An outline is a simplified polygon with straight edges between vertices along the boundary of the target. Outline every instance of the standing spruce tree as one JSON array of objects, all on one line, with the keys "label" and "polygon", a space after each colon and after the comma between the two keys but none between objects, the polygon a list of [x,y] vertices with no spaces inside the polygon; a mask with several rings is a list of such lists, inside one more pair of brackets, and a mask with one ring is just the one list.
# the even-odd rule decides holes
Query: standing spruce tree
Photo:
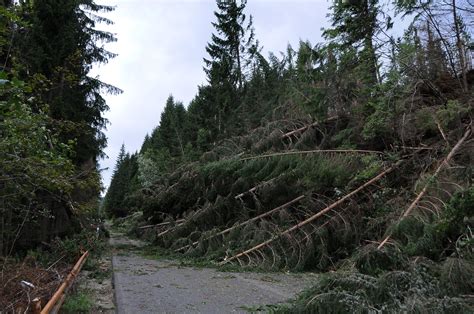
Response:
[{"label": "standing spruce tree", "polygon": [[95,167],[98,158],[102,156],[102,150],[106,144],[106,139],[102,131],[107,121],[101,114],[109,108],[101,95],[101,91],[120,93],[119,89],[104,83],[97,79],[88,76],[93,64],[105,63],[116,55],[105,50],[101,44],[117,40],[112,34],[104,31],[100,31],[95,28],[97,22],[113,23],[110,20],[97,16],[96,13],[112,11],[113,7],[94,4],[94,0],[43,0],[41,1],[23,1],[23,9],[29,17],[31,25],[23,38],[21,50],[24,56],[22,72],[25,78],[32,77],[41,78],[43,87],[39,93],[39,99],[50,106],[50,114],[53,119],[71,122],[71,127],[62,131],[62,137],[65,142],[71,141],[75,142],[74,163],[78,166],[82,166],[86,163]]},{"label": "standing spruce tree", "polygon": [[137,155],[136,153],[131,155],[125,151],[125,146],[122,144],[116,163],[109,188],[104,199],[104,211],[110,215],[117,217],[123,217],[130,213],[131,202],[130,201],[137,188],[138,182],[137,174],[138,168]]},{"label": "standing spruce tree", "polygon": [[85,212],[96,213],[100,186],[99,174],[95,164],[106,142],[101,130],[105,123],[102,113],[107,107],[100,93],[106,85],[87,76],[93,64],[106,62],[112,56],[98,45],[113,39],[110,34],[95,30],[95,23],[100,21],[111,22],[95,15],[98,11],[112,10],[108,7],[98,6],[91,0],[0,1],[0,177],[0,254],[9,254],[16,250],[28,249],[57,236],[63,236],[79,230],[78,217],[84,217]]},{"label": "standing spruce tree", "polygon": [[[471,54],[472,48],[469,48],[469,43],[472,37],[473,32],[474,14],[474,4],[471,0],[465,1],[452,0],[448,1],[430,1],[412,0],[408,1],[398,0],[394,2],[398,12],[404,15],[415,15],[415,25],[426,25],[429,31],[427,40],[430,47],[426,47],[433,52],[436,48],[438,57],[444,54],[451,75],[457,79],[459,86],[465,94],[469,89],[468,78],[468,72],[472,67]],[[437,48],[432,44],[437,44]]]},{"label": "standing spruce tree", "polygon": [[359,62],[363,66],[360,72],[363,74],[365,82],[371,87],[379,82],[376,48],[374,42],[374,37],[379,33],[379,27],[377,17],[380,12],[380,8],[377,0],[364,0],[360,1],[334,1],[332,8],[332,29],[325,30],[324,34],[327,39],[332,40],[343,48],[357,48]]},{"label": "standing spruce tree", "polygon": [[104,211],[112,215],[114,210],[123,200],[123,194],[125,185],[128,182],[123,182],[123,178],[120,177],[120,172],[125,160],[126,156],[125,146],[126,145],[122,144],[116,162],[113,172],[110,184],[104,199]]},{"label": "standing spruce tree", "polygon": [[175,102],[174,98],[170,95],[167,100],[164,110],[161,115],[159,126],[154,130],[150,138],[152,148],[157,150],[166,148],[173,157],[182,157],[184,154],[184,148],[186,144],[186,140],[184,134],[184,127],[186,119],[186,110],[181,102]]},{"label": "standing spruce tree", "polygon": [[103,156],[103,149],[106,145],[106,137],[102,131],[108,121],[102,115],[108,108],[101,92],[120,93],[119,89],[105,83],[88,75],[93,65],[105,63],[116,55],[103,49],[103,44],[116,40],[113,34],[95,29],[98,22],[110,24],[110,20],[96,15],[102,12],[112,11],[113,7],[94,4],[94,0],[43,0],[41,1],[21,1],[21,9],[29,24],[19,40],[19,49],[22,55],[20,76],[33,86],[32,96],[40,103],[48,106],[48,113],[54,122],[52,127],[56,127],[55,120],[67,125],[58,129],[60,141],[71,145],[70,156],[77,172],[77,176],[82,182],[76,183],[68,201],[52,201],[49,207],[58,212],[67,212],[67,217],[73,217],[69,208],[71,203],[77,208],[91,211],[97,207],[100,190],[100,177],[97,167],[98,159]]},{"label": "standing spruce tree", "polygon": [[232,111],[237,109],[240,103],[239,94],[243,86],[246,68],[251,61],[252,51],[256,51],[255,46],[254,33],[252,27],[252,17],[246,23],[246,16],[244,12],[247,1],[243,0],[239,1],[235,0],[217,0],[218,12],[214,13],[216,17],[217,21],[212,23],[218,34],[212,34],[211,42],[207,45],[206,50],[210,57],[209,59],[204,59],[205,65],[204,69],[208,77],[208,81],[212,89],[211,94],[213,99],[208,99],[213,103],[214,113],[212,116],[216,125],[216,132],[212,132],[211,138],[215,139],[226,133],[229,126],[229,121],[228,116]]}]

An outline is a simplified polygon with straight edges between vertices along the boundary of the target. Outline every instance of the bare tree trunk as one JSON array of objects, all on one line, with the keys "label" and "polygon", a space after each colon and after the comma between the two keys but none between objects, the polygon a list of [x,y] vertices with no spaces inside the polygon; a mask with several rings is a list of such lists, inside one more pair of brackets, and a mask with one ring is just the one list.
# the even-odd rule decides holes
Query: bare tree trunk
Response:
[{"label": "bare tree trunk", "polygon": [[440,39],[445,49],[446,53],[448,57],[448,61],[454,76],[457,77],[457,73],[456,68],[454,62],[454,57],[452,54],[449,43],[448,43],[443,35],[437,22],[432,13],[431,10],[427,9],[428,8],[423,7],[423,9],[425,13],[428,17],[431,24],[434,28]]},{"label": "bare tree trunk", "polygon": [[370,23],[369,30],[366,35],[364,45],[366,50],[368,54],[368,61],[369,71],[371,76],[371,80],[373,84],[379,84],[379,75],[378,71],[377,58],[374,47],[373,43],[373,39],[377,21],[370,17],[370,13],[371,9],[370,6],[369,1],[365,0],[364,5],[364,14],[368,23]]},{"label": "bare tree trunk", "polygon": [[185,153],[182,140],[178,130],[175,125],[174,129],[175,129],[176,136],[177,136],[180,147],[181,153],[183,158],[185,154]]},{"label": "bare tree trunk", "polygon": [[243,84],[242,83],[242,75],[241,58],[239,48],[240,38],[239,41],[237,45],[237,64],[239,73],[238,74],[238,88],[241,89]]},{"label": "bare tree trunk", "polygon": [[[228,233],[233,230],[241,227],[258,220],[268,216],[289,206],[301,200],[306,196],[302,195],[301,195],[296,198],[290,201],[271,210],[238,224],[224,230],[214,235],[209,236],[204,240],[208,240],[224,234]],[[197,245],[200,241],[196,241],[191,244],[181,247],[175,250],[175,252],[178,252],[193,246]]]},{"label": "bare tree trunk", "polygon": [[9,253],[13,250],[9,250],[9,246],[12,244],[13,234],[16,226],[12,226],[13,214],[13,209],[7,211],[6,219],[4,222],[4,226],[7,230],[6,229],[6,234],[4,234],[4,251],[5,255],[9,255]]},{"label": "bare tree trunk", "polygon": [[460,66],[461,68],[462,78],[462,82],[463,92],[467,92],[468,88],[467,75],[467,68],[465,52],[464,45],[461,36],[461,31],[459,23],[459,18],[457,14],[456,1],[457,0],[452,0],[452,5],[453,17],[456,35],[456,45],[458,50]]}]

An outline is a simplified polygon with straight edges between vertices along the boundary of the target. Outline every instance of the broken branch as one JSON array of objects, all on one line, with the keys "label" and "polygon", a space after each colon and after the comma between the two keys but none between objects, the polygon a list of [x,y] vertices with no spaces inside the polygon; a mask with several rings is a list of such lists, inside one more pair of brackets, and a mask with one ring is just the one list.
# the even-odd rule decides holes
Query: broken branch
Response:
[{"label": "broken branch", "polygon": [[147,225],[139,227],[137,228],[140,229],[147,229],[157,227],[168,225],[174,223],[178,223],[178,224],[185,221],[185,219],[179,219],[175,221],[173,221],[165,222],[157,224],[151,225]]},{"label": "broken branch", "polygon": [[261,183],[245,192],[241,193],[240,194],[235,196],[234,199],[238,199],[243,197],[245,194],[255,192],[259,187],[269,183],[275,180],[275,178],[273,178],[265,182]]},{"label": "broken branch", "polygon": [[[321,123],[317,121],[313,123],[302,127],[292,131],[286,133],[282,135],[281,134],[281,139],[292,136],[292,135],[297,134],[303,132],[312,127],[316,126]],[[338,119],[337,115],[329,118],[322,122],[329,122]]]}]

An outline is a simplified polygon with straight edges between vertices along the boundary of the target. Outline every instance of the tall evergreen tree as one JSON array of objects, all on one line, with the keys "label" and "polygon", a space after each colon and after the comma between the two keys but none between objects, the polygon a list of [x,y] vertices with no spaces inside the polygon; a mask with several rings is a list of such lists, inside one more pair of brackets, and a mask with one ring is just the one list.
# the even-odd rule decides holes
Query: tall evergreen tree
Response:
[{"label": "tall evergreen tree", "polygon": [[147,150],[151,148],[151,139],[149,135],[147,134],[146,133],[144,140],[140,149],[139,153],[142,154],[147,151]]},{"label": "tall evergreen tree", "polygon": [[334,40],[344,48],[355,47],[359,52],[359,59],[365,66],[364,73],[367,84],[372,85],[378,83],[378,68],[376,50],[374,42],[374,37],[378,34],[380,26],[378,22],[377,17],[380,12],[379,0],[363,0],[361,1],[334,1],[332,8],[332,28],[324,31],[325,37],[331,40]]},{"label": "tall evergreen tree", "polygon": [[443,54],[450,72],[458,81],[464,92],[468,92],[468,71],[471,67],[471,53],[468,47],[473,33],[472,27],[473,23],[473,5],[472,1],[458,1],[454,0],[446,1],[428,1],[414,0],[406,1],[398,0],[394,2],[397,10],[404,15],[415,15],[415,25],[418,21],[428,26],[430,32],[427,39],[428,50],[436,51],[437,57]]},{"label": "tall evergreen tree", "polygon": [[208,77],[209,84],[213,89],[211,102],[214,104],[214,114],[211,115],[217,125],[218,134],[224,133],[227,125],[227,115],[238,107],[240,102],[238,94],[243,85],[246,68],[251,61],[252,55],[257,51],[252,24],[252,18],[247,19],[244,11],[247,0],[227,0],[229,1],[217,0],[218,12],[214,13],[216,17],[217,21],[212,23],[216,30],[217,34],[212,34],[211,42],[207,45],[206,50],[210,57],[209,59],[204,58],[205,66],[205,71]]},{"label": "tall evergreen tree", "polygon": [[224,79],[228,80],[231,85],[236,87],[241,88],[243,84],[244,73],[244,66],[248,61],[248,55],[252,50],[255,45],[254,38],[254,33],[252,27],[252,17],[250,16],[249,20],[246,24],[246,16],[244,12],[247,0],[241,0],[239,4],[236,0],[217,0],[217,5],[219,12],[214,12],[218,22],[211,23],[216,28],[217,34],[212,34],[211,43],[207,44],[206,51],[212,59],[204,59],[206,67],[205,70],[208,76],[209,81],[212,85]]},{"label": "tall evergreen tree", "polygon": [[167,100],[164,110],[161,115],[159,126],[155,128],[150,138],[150,145],[154,150],[167,149],[172,156],[176,157],[184,155],[184,148],[186,144],[186,140],[184,136],[184,129],[186,117],[186,110],[181,102],[175,102],[174,98],[170,95]]},{"label": "tall evergreen tree", "polygon": [[125,151],[125,146],[122,145],[119,153],[109,187],[104,200],[104,210],[112,216],[120,217],[125,216],[130,213],[129,199],[132,197],[137,188],[138,183],[136,181],[138,180],[137,175],[138,169],[137,154],[130,154]]},{"label": "tall evergreen tree", "polygon": [[110,214],[120,201],[120,196],[122,192],[120,179],[119,177],[119,173],[122,166],[126,157],[125,145],[122,144],[115,164],[109,187],[105,196],[104,201],[104,210]]},{"label": "tall evergreen tree", "polygon": [[[24,166],[35,171],[25,177],[36,177],[34,182],[16,182],[15,187],[24,196],[16,198],[13,208],[27,208],[27,212],[11,212],[11,223],[24,247],[31,247],[42,241],[47,241],[54,237],[70,234],[77,223],[76,217],[94,209],[98,205],[100,182],[96,162],[105,144],[105,138],[101,130],[106,122],[101,113],[108,108],[100,93],[105,89],[112,91],[117,89],[87,76],[94,63],[103,63],[113,56],[102,48],[102,43],[114,40],[112,35],[95,29],[97,22],[112,22],[95,14],[102,11],[111,11],[111,7],[96,5],[93,0],[49,0],[39,1],[0,1],[0,59],[2,84],[0,118],[18,116],[17,125],[23,137],[10,136],[15,128],[2,135],[8,134],[0,146],[4,146],[0,151],[10,155],[9,150],[14,147],[14,153],[25,159]],[[9,95],[15,95],[11,100],[15,107],[4,106],[3,100],[10,101]],[[25,160],[33,161],[42,168],[31,168]],[[8,168],[0,166],[0,176],[8,172]],[[9,82],[15,82],[16,87],[10,90]],[[30,124],[30,129],[21,129],[24,124]],[[29,193],[26,186],[35,186]],[[27,150],[24,142],[31,146]]]},{"label": "tall evergreen tree", "polygon": [[198,86],[198,93],[190,103],[187,110],[187,120],[189,124],[187,127],[189,134],[189,140],[197,149],[204,151],[209,148],[212,141],[216,139],[219,133],[218,123],[216,123],[217,119],[217,110],[214,100],[213,89],[209,86]]},{"label": "tall evergreen tree", "polygon": [[96,162],[97,158],[101,156],[107,140],[101,131],[107,122],[102,113],[108,109],[104,99],[101,95],[101,91],[105,90],[113,93],[121,92],[116,88],[106,84],[97,79],[88,76],[93,64],[106,62],[115,55],[105,50],[99,43],[115,41],[113,34],[104,31],[100,31],[95,28],[97,22],[113,23],[105,18],[97,16],[96,13],[112,11],[113,7],[94,4],[94,0],[45,0],[23,2],[24,11],[30,16],[31,22],[30,28],[22,40],[22,50],[24,55],[23,66],[23,73],[24,77],[43,77],[47,83],[45,88],[38,95],[42,101],[50,106],[50,114],[54,119],[70,121],[73,127],[63,132],[63,140],[68,141],[76,141],[76,146],[74,160],[77,165],[82,165],[87,162]]}]

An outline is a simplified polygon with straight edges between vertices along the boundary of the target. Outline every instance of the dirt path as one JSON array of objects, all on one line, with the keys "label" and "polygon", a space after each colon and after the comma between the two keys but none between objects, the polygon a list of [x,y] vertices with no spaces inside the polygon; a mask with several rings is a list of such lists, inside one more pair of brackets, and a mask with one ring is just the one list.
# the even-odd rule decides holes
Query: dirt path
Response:
[{"label": "dirt path", "polygon": [[[122,250],[117,250],[112,259],[114,278],[116,309],[117,313],[246,313],[259,307],[257,306],[284,302],[293,297],[299,292],[313,284],[317,275],[309,274],[257,273],[220,272],[215,269],[207,268],[183,267],[177,262],[166,260],[153,260]],[[140,246],[140,241],[127,239],[115,233],[110,240],[111,245],[123,247],[127,245]]]}]

